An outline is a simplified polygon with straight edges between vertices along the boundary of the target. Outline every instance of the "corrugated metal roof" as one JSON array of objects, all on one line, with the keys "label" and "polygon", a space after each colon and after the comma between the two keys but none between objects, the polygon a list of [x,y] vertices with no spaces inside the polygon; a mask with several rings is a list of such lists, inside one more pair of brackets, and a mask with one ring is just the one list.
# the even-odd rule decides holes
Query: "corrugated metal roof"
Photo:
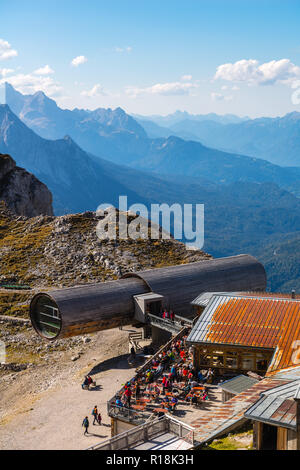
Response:
[{"label": "corrugated metal roof", "polygon": [[272,377],[275,377],[281,380],[288,380],[293,381],[291,380],[296,380],[300,379],[300,366],[298,365],[299,366],[295,366],[284,369],[277,371],[273,374],[272,373]]},{"label": "corrugated metal roof", "polygon": [[248,389],[256,383],[260,381],[256,379],[255,378],[243,375],[238,375],[240,376],[235,377],[232,379],[226,381],[219,385],[220,388],[226,392],[236,395]]},{"label": "corrugated metal roof", "polygon": [[[191,304],[202,307],[206,307],[211,299],[213,295],[235,295],[245,297],[253,297],[253,296],[257,297],[268,298],[273,299],[271,298],[286,299],[292,299],[291,294],[283,293],[261,292],[254,292],[247,291],[245,292],[203,292],[192,301]],[[294,298],[300,300],[300,294],[296,294]]]},{"label": "corrugated metal roof", "polygon": [[296,380],[270,389],[262,393],[260,399],[246,411],[245,416],[246,418],[260,421],[293,429],[296,430],[296,403],[293,398],[297,396],[299,388],[300,380]]},{"label": "corrugated metal roof", "polygon": [[[191,302],[192,305],[203,307],[206,307],[209,303],[212,297],[213,296],[217,294],[219,295],[224,294],[229,294],[226,292],[206,292],[202,293]],[[231,293],[234,294],[236,293]]]},{"label": "corrugated metal roof", "polygon": [[268,370],[269,375],[281,369],[298,366],[300,362],[300,354],[295,353],[294,347],[300,347],[300,343],[295,343],[300,337],[300,300],[271,297],[271,298],[251,295],[247,296],[229,295],[220,295],[216,294],[211,299],[208,305],[187,338],[187,342],[198,343],[210,343],[271,349],[275,350],[271,363]]},{"label": "corrugated metal roof", "polygon": [[252,420],[255,420],[296,430],[296,402],[292,399],[287,399],[271,396],[263,397],[245,413],[245,417]]},{"label": "corrugated metal roof", "polygon": [[[190,423],[195,429],[195,439],[201,444],[219,436],[227,432],[235,426],[241,424],[245,419],[244,413],[251,405],[257,401],[261,393],[277,385],[283,384],[285,381],[280,381],[272,377],[273,378],[266,378],[253,385],[253,386],[232,398],[226,402],[214,407],[211,411],[207,411],[204,416],[202,414]],[[197,416],[197,411],[193,411],[193,415]]]}]

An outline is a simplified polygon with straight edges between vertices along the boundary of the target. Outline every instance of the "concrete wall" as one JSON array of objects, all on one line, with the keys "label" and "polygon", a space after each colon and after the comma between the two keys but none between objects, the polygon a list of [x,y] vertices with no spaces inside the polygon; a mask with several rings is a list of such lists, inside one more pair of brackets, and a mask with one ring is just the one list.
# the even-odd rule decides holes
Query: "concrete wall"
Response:
[{"label": "concrete wall", "polygon": [[113,437],[118,434],[128,431],[134,428],[136,428],[136,426],[127,422],[122,421],[118,419],[112,418],[111,421],[111,437]]},{"label": "concrete wall", "polygon": [[152,326],[152,343],[155,344],[161,344],[159,345],[166,343],[171,339],[172,335],[172,334],[166,331],[154,326]]}]

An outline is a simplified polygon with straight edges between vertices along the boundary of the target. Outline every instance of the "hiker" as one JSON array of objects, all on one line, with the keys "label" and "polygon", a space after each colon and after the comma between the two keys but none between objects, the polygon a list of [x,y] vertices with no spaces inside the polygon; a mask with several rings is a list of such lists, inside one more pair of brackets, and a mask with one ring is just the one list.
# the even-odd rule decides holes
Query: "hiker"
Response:
[{"label": "hiker", "polygon": [[135,349],[132,345],[130,352],[133,357],[134,359],[136,355]]},{"label": "hiker", "polygon": [[173,311],[171,311],[170,314],[170,318],[173,323],[175,320],[175,315]]},{"label": "hiker", "polygon": [[101,425],[102,421],[102,417],[100,411],[98,414],[98,417],[97,417],[99,425]]},{"label": "hiker", "polygon": [[98,413],[97,406],[95,406],[92,412],[92,416],[94,417],[93,425],[95,425],[95,422],[97,422]]},{"label": "hiker", "polygon": [[85,417],[83,421],[82,426],[84,426],[85,430],[84,435],[87,434],[88,434],[89,422],[88,417]]}]

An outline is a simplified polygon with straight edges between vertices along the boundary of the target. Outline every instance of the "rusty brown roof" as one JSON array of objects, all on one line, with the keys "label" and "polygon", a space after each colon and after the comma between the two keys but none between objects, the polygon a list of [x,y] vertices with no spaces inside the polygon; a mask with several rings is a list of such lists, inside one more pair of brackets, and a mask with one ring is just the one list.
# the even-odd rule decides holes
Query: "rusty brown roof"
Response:
[{"label": "rusty brown roof", "polygon": [[[279,380],[274,377],[270,378],[266,378],[255,384],[247,390],[241,393],[224,403],[222,403],[215,407],[204,415],[197,418],[190,423],[195,429],[195,438],[198,444],[202,444],[215,438],[225,433],[229,429],[241,423],[245,420],[245,411],[257,401],[261,394],[272,388],[289,382],[285,380]],[[197,416],[197,411],[193,411],[193,415]]]},{"label": "rusty brown roof", "polygon": [[216,294],[211,300],[186,340],[193,343],[211,343],[260,348],[275,350],[267,374],[271,374],[279,370],[300,365],[300,327],[300,301],[296,299],[286,298],[279,296],[266,297],[258,295],[249,294],[249,296]]}]

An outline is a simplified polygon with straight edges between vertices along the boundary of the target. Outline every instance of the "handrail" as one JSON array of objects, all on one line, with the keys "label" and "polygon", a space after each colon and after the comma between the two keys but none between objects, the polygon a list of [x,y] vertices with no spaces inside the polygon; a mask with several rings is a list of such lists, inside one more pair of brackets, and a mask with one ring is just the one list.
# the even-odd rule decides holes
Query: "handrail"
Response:
[{"label": "handrail", "polygon": [[150,364],[152,365],[153,358],[154,359],[156,359],[159,355],[160,354],[166,350],[168,350],[172,343],[178,339],[186,333],[187,327],[184,327],[173,337],[164,345],[147,361],[139,368],[135,370],[138,373],[144,372],[143,371],[148,369]]},{"label": "handrail", "polygon": [[167,320],[152,314],[149,314],[147,315],[150,320],[150,322],[153,326],[153,324],[164,325],[168,330],[169,331],[171,330],[177,332],[175,331],[179,331],[182,327],[178,322],[173,322],[169,320]]},{"label": "handrail", "polygon": [[[175,315],[174,321],[170,320],[171,319],[166,319],[160,316],[148,313],[147,316],[151,318],[156,319],[160,321],[169,325],[179,324],[181,327],[181,321],[189,325],[187,326],[192,326],[193,322],[193,320],[177,315]],[[180,322],[178,321],[175,320],[180,320]]]},{"label": "handrail", "polygon": [[182,321],[184,321],[184,322],[189,324],[190,325],[194,324],[193,323],[193,320],[192,320],[188,318],[177,315],[175,315],[175,322],[177,317],[178,318]]},{"label": "handrail", "polygon": [[[133,428],[135,429],[128,430],[116,435],[109,439],[99,444],[97,444],[86,449],[87,450],[96,450],[103,446],[107,445],[107,444],[116,442],[121,439],[135,433],[140,430],[142,430],[145,426],[145,424],[143,424]],[[165,416],[160,419],[155,420],[150,423],[151,425],[156,424],[159,422],[165,421],[166,417],[167,416]]]},{"label": "handrail", "polygon": [[[86,450],[99,450],[103,447],[114,444],[123,439],[128,442],[128,437],[135,434],[139,434],[139,438],[133,443],[136,444],[141,441],[145,442],[148,438],[155,436],[154,435],[168,430],[171,422],[178,426],[178,433],[174,432],[180,438],[189,442],[193,445],[194,443],[194,433],[195,429],[187,424],[175,419],[171,415],[166,415],[161,418],[156,419],[148,423],[145,423],[136,427],[135,428],[121,433],[101,443],[91,446]],[[158,431],[152,433],[147,430],[159,423],[160,424],[164,424],[163,429],[159,429]],[[186,436],[182,436],[182,429],[190,431]],[[191,434],[191,438],[187,437]]]}]

